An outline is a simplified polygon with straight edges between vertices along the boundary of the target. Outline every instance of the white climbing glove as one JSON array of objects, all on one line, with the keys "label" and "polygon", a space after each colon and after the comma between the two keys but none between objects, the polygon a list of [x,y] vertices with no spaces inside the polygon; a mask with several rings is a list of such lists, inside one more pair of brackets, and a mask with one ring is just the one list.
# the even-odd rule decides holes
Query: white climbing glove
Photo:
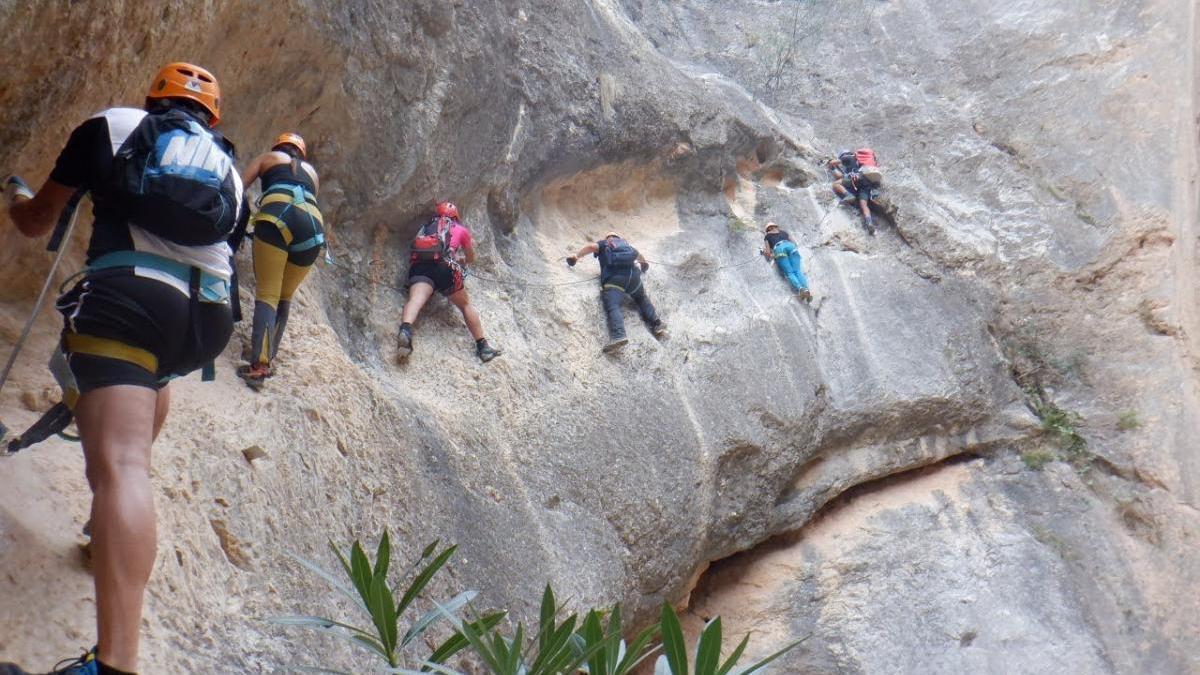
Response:
[{"label": "white climbing glove", "polygon": [[6,203],[10,205],[16,202],[19,197],[23,200],[34,198],[34,194],[27,184],[18,176],[14,174],[7,177],[4,182],[4,186],[3,190]]}]

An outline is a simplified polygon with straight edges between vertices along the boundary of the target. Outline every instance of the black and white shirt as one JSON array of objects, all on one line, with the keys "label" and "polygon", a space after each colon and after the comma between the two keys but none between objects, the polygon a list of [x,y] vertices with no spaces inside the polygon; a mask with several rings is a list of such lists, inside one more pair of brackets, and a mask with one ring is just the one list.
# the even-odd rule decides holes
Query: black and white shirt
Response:
[{"label": "black and white shirt", "polygon": [[[85,187],[92,192],[95,220],[87,254],[89,262],[107,253],[128,250],[142,251],[200,268],[214,275],[228,280],[232,273],[230,261],[232,251],[226,242],[203,246],[185,246],[162,238],[126,221],[115,206],[107,202],[103,193],[103,182],[109,173],[114,155],[146,114],[143,110],[128,108],[111,108],[97,114],[76,127],[58,158],[49,178],[63,185],[75,188]],[[188,294],[187,284],[168,274],[153,269],[138,267],[135,274],[160,280]],[[237,191],[237,205],[241,208],[242,183],[235,167],[231,165],[229,171]]]}]

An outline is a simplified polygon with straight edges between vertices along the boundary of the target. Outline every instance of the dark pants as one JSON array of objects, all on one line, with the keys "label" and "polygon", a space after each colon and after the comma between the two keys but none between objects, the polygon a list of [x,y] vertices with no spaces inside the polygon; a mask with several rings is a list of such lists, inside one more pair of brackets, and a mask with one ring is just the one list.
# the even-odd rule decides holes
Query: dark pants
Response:
[{"label": "dark pants", "polygon": [[656,311],[645,291],[638,272],[634,270],[628,274],[621,273],[603,281],[601,297],[606,315],[610,339],[617,340],[626,337],[622,308],[626,294],[637,304],[640,315],[649,326],[653,327],[659,323]]}]

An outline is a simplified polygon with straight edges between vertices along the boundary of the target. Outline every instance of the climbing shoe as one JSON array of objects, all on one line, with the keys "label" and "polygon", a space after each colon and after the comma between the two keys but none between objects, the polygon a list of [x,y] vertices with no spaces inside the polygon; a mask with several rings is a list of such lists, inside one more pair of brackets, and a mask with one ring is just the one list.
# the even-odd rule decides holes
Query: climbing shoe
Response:
[{"label": "climbing shoe", "polygon": [[97,675],[99,671],[99,664],[96,657],[97,649],[93,648],[92,650],[81,656],[72,660],[65,660],[56,665],[50,675]]},{"label": "climbing shoe", "polygon": [[265,364],[241,365],[237,371],[237,375],[252,389],[257,391],[264,385],[266,378],[271,377],[271,370],[269,365]]},{"label": "climbing shoe", "polygon": [[619,338],[611,341],[602,348],[602,351],[607,354],[612,354],[617,352],[624,348],[628,343],[628,338]]},{"label": "climbing shoe", "polygon": [[659,339],[665,339],[668,335],[668,331],[664,322],[660,320],[655,323],[651,326],[651,331],[654,336]]},{"label": "climbing shoe", "polygon": [[413,336],[412,329],[405,325],[401,325],[398,333],[397,346],[397,353],[400,358],[406,357],[412,353],[413,349]]},{"label": "climbing shoe", "polygon": [[864,220],[865,227],[869,235],[874,236],[876,231],[874,220],[872,216],[867,216]]},{"label": "climbing shoe", "polygon": [[476,342],[476,353],[481,362],[486,363],[498,356],[501,355],[502,351],[494,348],[489,345],[485,339]]},{"label": "climbing shoe", "polygon": [[[60,661],[48,675],[97,675],[99,671],[95,647],[91,650],[78,658]],[[13,663],[0,663],[0,675],[33,675]]]},{"label": "climbing shoe", "polygon": [[803,301],[811,303],[813,297],[808,288],[803,288],[796,291],[795,295]]}]

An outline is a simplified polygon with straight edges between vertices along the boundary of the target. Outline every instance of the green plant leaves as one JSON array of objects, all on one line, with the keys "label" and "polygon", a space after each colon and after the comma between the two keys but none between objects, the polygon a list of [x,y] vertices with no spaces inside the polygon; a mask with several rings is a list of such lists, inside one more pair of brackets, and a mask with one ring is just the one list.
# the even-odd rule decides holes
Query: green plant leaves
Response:
[{"label": "green plant leaves", "polygon": [[371,576],[368,594],[367,605],[384,647],[388,655],[389,665],[396,666],[394,654],[397,645],[398,633],[397,625],[398,619],[394,598],[385,578]]},{"label": "green plant leaves", "polygon": [[[314,563],[291,553],[287,553],[286,555],[327,582],[328,585],[343,595],[365,611],[365,606],[360,596],[355,594],[353,590],[340,581],[333,575]],[[348,572],[349,568],[348,563],[343,562]],[[334,551],[337,552],[337,548],[330,544]]]},{"label": "green plant leaves", "polygon": [[716,675],[719,660],[721,644],[721,619],[717,617],[708,622],[702,631],[697,642],[695,658],[695,675]]},{"label": "green plant leaves", "polygon": [[[410,606],[412,602],[425,588],[433,577],[445,564],[457,549],[457,546],[451,546],[444,550],[417,575],[409,586],[398,606],[398,611],[402,613]],[[429,557],[423,553],[422,560]],[[430,551],[430,547],[426,547],[426,551]]]},{"label": "green plant leaves", "polygon": [[763,668],[770,663],[795,647],[807,640],[811,635],[811,633],[789,644],[765,658],[747,667],[737,671],[737,675],[747,675]]},{"label": "green plant leaves", "polygon": [[[388,579],[392,556],[390,536],[385,529],[380,538],[373,564],[359,540],[354,541],[349,548],[349,556],[331,541],[329,546],[352,584],[352,588],[316,564],[293,555],[292,558],[327,582],[331,587],[350,600],[371,619],[371,631],[322,616],[286,616],[273,619],[276,624],[319,630],[369,650],[387,663],[386,672],[404,672],[402,649],[419,644],[417,640],[442,614],[436,610],[423,615],[404,632],[404,639],[400,640],[399,619],[426,588],[436,573],[443,568],[457,548],[452,546],[439,553],[406,586],[400,605],[396,604],[396,594]],[[465,647],[466,643],[449,641],[427,659],[412,659],[418,664],[435,666],[426,670],[447,671],[437,663]],[[451,613],[460,611],[477,593],[467,590],[444,603],[443,607]],[[418,558],[405,572],[404,577],[408,576],[435,553],[438,545],[436,541],[426,547]]]},{"label": "green plant leaves", "polygon": [[661,628],[665,661],[671,672],[677,675],[685,675],[688,671],[688,664],[684,639],[678,618],[673,608],[665,602],[661,612]]},{"label": "green plant leaves", "polygon": [[[442,617],[441,612],[436,608],[429,611],[424,615],[407,630],[400,644],[401,649],[406,646],[421,635],[435,622]],[[478,594],[474,591],[464,591],[442,605],[448,612],[455,613],[459,611]]]},{"label": "green plant leaves", "polygon": [[738,645],[733,652],[717,670],[717,675],[725,675],[730,672],[747,648],[749,640],[749,634],[747,634]]},{"label": "green plant leaves", "polygon": [[[435,650],[428,659],[428,663],[441,663],[471,644],[460,629]],[[477,636],[492,631],[506,616],[506,612],[492,612],[471,623],[467,624]],[[435,607],[434,612],[441,612],[442,607]],[[422,671],[427,671],[427,667],[422,666]],[[454,615],[450,613],[452,620]]]},{"label": "green plant leaves", "polygon": [[658,645],[650,646],[650,642],[659,633],[659,625],[655,624],[641,631],[628,647],[622,638],[623,632],[621,610],[618,604],[609,611],[607,630],[603,626],[602,612],[594,609],[589,611],[579,629],[572,637],[571,648],[576,655],[591,654],[587,657],[585,666],[589,675],[628,675],[643,661],[658,650]]},{"label": "green plant leaves", "polygon": [[[574,675],[582,670],[592,675],[628,675],[661,648],[663,652],[655,664],[655,675],[742,675],[758,671],[806,639],[797,640],[753,665],[735,670],[736,663],[747,649],[749,635],[721,662],[722,624],[719,616],[705,624],[695,645],[694,670],[689,670],[687,648],[678,615],[668,603],[663,605],[659,621],[641,631],[626,645],[619,604],[607,612],[591,608],[581,622],[574,612],[559,620],[564,611],[549,584],[543,589],[535,635],[519,622],[510,638],[499,629],[506,613],[490,612],[472,621],[463,621],[457,616],[478,594],[467,590],[443,602],[431,601],[435,608],[418,617],[401,635],[398,622],[458,549],[453,545],[439,551],[437,540],[425,547],[416,560],[403,571],[400,580],[411,578],[397,603],[396,589],[388,581],[392,561],[391,540],[386,530],[381,534],[373,563],[359,541],[354,541],[345,553],[330,541],[329,545],[353,587],[314,563],[295,556],[290,556],[352,602],[371,619],[371,630],[322,616],[306,615],[279,616],[270,620],[275,624],[321,631],[374,653],[388,665],[376,671],[412,675],[427,673],[460,675],[443,663],[466,648],[472,650],[486,669],[495,675]],[[404,652],[424,643],[419,638],[444,617],[457,631],[423,659]],[[340,673],[329,669],[305,666],[298,668],[309,672]]]},{"label": "green plant leaves", "polygon": [[386,579],[387,574],[390,562],[391,548],[389,535],[386,529],[383,532],[378,545],[375,568],[373,575],[377,578]]}]

